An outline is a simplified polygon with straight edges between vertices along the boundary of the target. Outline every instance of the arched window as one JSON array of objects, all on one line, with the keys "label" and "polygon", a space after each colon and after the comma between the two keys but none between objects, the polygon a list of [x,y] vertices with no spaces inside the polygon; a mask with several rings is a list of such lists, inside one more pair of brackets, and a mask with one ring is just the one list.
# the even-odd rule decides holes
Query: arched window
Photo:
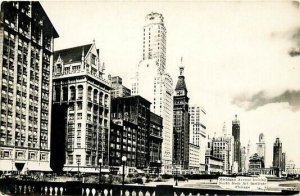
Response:
[{"label": "arched window", "polygon": [[61,64],[57,64],[56,67],[56,73],[61,73],[62,69],[62,65]]},{"label": "arched window", "polygon": [[75,100],[76,96],[76,91],[75,86],[71,86],[70,89],[70,100]]},{"label": "arched window", "polygon": [[63,87],[63,101],[68,101],[68,87]]},{"label": "arched window", "polygon": [[78,95],[77,96],[79,97],[76,97],[80,100],[82,100],[83,96],[83,87],[84,86],[80,85],[77,87],[78,91]]},{"label": "arched window", "polygon": [[54,100],[56,101],[60,101],[60,98],[61,90],[59,86],[56,86],[54,92]]},{"label": "arched window", "polygon": [[92,87],[90,85],[88,88],[88,100],[91,101],[92,101]]},{"label": "arched window", "polygon": [[103,92],[100,92],[99,95],[99,104],[102,105],[103,103]]},{"label": "arched window", "polygon": [[94,93],[93,100],[95,102],[97,102],[98,96],[98,90],[96,89],[94,89]]},{"label": "arched window", "polygon": [[108,106],[108,97],[109,97],[106,93],[105,95],[104,100],[104,104],[107,108]]}]

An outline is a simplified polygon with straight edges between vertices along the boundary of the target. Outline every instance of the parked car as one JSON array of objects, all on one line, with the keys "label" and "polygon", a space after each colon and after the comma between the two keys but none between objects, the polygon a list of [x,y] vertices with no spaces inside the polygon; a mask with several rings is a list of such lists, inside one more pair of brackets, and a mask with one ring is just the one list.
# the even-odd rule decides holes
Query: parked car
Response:
[{"label": "parked car", "polygon": [[177,179],[179,181],[185,181],[188,179],[186,178],[185,177],[181,175],[177,175],[177,177],[175,174],[174,179],[175,181]]}]

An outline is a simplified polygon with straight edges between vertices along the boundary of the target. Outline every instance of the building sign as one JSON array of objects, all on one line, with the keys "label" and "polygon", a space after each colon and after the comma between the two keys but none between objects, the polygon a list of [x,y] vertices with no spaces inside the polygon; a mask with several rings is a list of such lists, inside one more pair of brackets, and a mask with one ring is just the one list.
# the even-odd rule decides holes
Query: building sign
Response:
[{"label": "building sign", "polygon": [[221,188],[235,190],[248,190],[246,191],[253,190],[266,190],[267,188],[267,178],[265,177],[223,177],[219,177],[218,180],[218,184]]}]

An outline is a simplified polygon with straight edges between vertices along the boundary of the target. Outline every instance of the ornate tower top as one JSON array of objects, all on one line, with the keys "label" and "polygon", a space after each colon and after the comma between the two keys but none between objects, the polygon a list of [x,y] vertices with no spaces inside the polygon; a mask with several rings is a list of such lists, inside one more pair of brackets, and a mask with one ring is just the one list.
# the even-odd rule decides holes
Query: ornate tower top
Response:
[{"label": "ornate tower top", "polygon": [[150,14],[146,15],[145,20],[145,24],[146,26],[150,24],[163,24],[164,22],[164,18],[162,14],[155,12],[151,12]]},{"label": "ornate tower top", "polygon": [[181,65],[179,67],[180,76],[183,76],[184,71],[183,58],[182,56],[181,58]]},{"label": "ornate tower top", "polygon": [[260,143],[264,143],[264,134],[262,132],[259,136],[259,141]]}]

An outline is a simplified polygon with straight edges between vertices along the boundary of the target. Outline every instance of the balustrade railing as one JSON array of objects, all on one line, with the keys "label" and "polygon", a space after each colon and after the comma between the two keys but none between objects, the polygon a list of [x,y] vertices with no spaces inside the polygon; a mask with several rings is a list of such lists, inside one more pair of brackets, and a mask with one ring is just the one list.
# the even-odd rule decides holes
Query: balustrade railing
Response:
[{"label": "balustrade railing", "polygon": [[158,185],[154,186],[136,185],[128,185],[99,184],[82,183],[78,181],[66,182],[56,182],[34,181],[25,181],[10,179],[0,179],[0,194],[9,195],[74,195],[97,196],[118,196],[123,195],[129,196],[133,195],[140,196],[185,196],[204,195],[206,196],[211,195],[215,196],[220,195],[298,195],[300,191],[293,190],[271,191],[256,191],[256,192],[236,190],[212,189],[185,188],[183,187],[174,187],[171,185]]}]

